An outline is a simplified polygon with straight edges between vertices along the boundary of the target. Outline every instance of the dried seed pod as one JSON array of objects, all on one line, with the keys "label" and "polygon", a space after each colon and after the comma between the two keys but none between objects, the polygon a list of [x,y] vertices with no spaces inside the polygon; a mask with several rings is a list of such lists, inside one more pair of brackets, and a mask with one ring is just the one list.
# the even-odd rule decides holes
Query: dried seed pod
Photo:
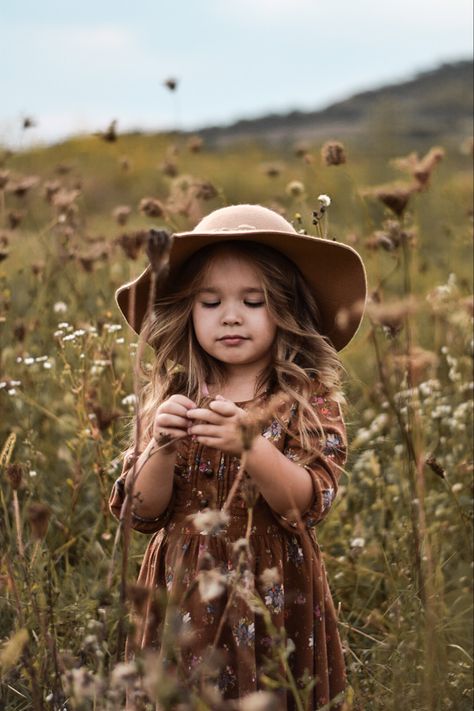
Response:
[{"label": "dried seed pod", "polygon": [[8,464],[6,471],[8,480],[9,478],[11,488],[14,490],[18,490],[20,488],[24,472],[24,466],[18,462],[13,464]]},{"label": "dried seed pod", "polygon": [[44,539],[47,531],[51,510],[48,505],[38,502],[32,502],[28,507],[27,512],[27,516],[35,539],[40,540]]}]

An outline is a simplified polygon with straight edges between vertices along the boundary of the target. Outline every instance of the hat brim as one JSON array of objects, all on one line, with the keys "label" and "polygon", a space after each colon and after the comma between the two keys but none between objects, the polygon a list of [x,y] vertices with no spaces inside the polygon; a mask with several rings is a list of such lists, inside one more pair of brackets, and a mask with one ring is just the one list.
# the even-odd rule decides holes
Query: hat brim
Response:
[{"label": "hat brim", "polygon": [[[337,351],[343,350],[360,328],[367,297],[367,277],[364,264],[359,254],[350,246],[331,240],[285,231],[252,230],[238,231],[226,230],[217,232],[199,233],[192,231],[174,234],[170,254],[168,280],[172,278],[188,258],[200,249],[208,245],[228,240],[248,240],[267,245],[279,251],[297,265],[316,297],[323,322],[323,335],[328,336]],[[115,297],[118,306],[127,322],[136,333],[140,332],[147,307],[151,272],[151,266],[149,266],[134,280],[123,285],[116,290]],[[131,300],[130,295],[134,288],[136,297]]]}]

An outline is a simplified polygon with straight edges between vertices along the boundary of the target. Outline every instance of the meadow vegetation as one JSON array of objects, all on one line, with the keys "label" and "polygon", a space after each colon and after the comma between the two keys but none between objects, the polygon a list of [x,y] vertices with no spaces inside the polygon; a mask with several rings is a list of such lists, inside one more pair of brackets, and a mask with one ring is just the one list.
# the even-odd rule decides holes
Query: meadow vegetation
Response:
[{"label": "meadow vegetation", "polygon": [[[299,229],[350,244],[362,254],[368,270],[369,300],[363,325],[353,343],[341,355],[346,370],[345,389],[350,405],[346,418],[351,449],[333,512],[316,530],[338,614],[350,683],[344,711],[472,709],[472,432],[473,358],[472,235],[472,139],[462,136],[448,148],[440,145],[375,163],[351,144],[299,145],[270,149],[249,141],[221,151],[203,143],[198,136],[136,135],[79,138],[49,147],[2,155],[0,171],[0,707],[9,709],[123,709],[123,690],[136,688],[136,708],[151,708],[150,697],[163,709],[273,709],[272,688],[292,681],[267,671],[267,692],[227,706],[208,680],[210,669],[192,687],[181,674],[167,674],[153,655],[146,655],[135,664],[123,664],[123,637],[135,579],[148,537],[135,532],[130,539],[126,576],[120,564],[122,543],[107,504],[110,490],[121,469],[126,427],[135,409],[133,366],[136,356],[149,363],[152,353],[141,349],[114,305],[113,290],[139,273],[147,263],[148,228],[161,225],[171,232],[192,227],[207,211],[231,203],[256,202],[280,211]],[[330,195],[331,203],[315,226],[312,212],[320,210],[319,194]],[[276,640],[283,665],[292,651],[289,641]],[[303,689],[296,703],[303,710]],[[176,640],[183,632],[177,620]]]}]

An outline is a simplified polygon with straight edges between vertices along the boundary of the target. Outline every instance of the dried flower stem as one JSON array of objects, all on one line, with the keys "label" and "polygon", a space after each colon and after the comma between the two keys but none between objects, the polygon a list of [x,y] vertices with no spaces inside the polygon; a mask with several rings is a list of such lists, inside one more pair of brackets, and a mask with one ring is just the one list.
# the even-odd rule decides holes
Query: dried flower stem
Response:
[{"label": "dried flower stem", "polygon": [[22,537],[22,530],[19,503],[17,491],[13,489],[13,504],[15,524],[17,536],[17,543],[19,555],[22,557],[24,556],[24,547]]}]

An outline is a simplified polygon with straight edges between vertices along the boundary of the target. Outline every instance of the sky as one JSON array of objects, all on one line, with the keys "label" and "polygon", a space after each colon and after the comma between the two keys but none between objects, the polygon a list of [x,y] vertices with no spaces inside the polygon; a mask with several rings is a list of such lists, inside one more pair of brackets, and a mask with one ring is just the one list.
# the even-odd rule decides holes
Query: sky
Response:
[{"label": "sky", "polygon": [[[0,78],[0,143],[17,147],[37,142],[53,142],[79,132],[92,132],[106,128],[112,119],[118,120],[118,130],[194,130],[213,125],[227,125],[239,119],[298,110],[317,110],[361,91],[407,80],[444,62],[473,58],[473,0],[397,0],[396,4],[373,0],[137,0],[20,0],[3,0],[0,9],[0,44],[5,60]],[[24,116],[33,117],[38,125],[24,132],[21,127]],[[178,79],[177,91],[171,92],[163,84],[169,78]]]}]

